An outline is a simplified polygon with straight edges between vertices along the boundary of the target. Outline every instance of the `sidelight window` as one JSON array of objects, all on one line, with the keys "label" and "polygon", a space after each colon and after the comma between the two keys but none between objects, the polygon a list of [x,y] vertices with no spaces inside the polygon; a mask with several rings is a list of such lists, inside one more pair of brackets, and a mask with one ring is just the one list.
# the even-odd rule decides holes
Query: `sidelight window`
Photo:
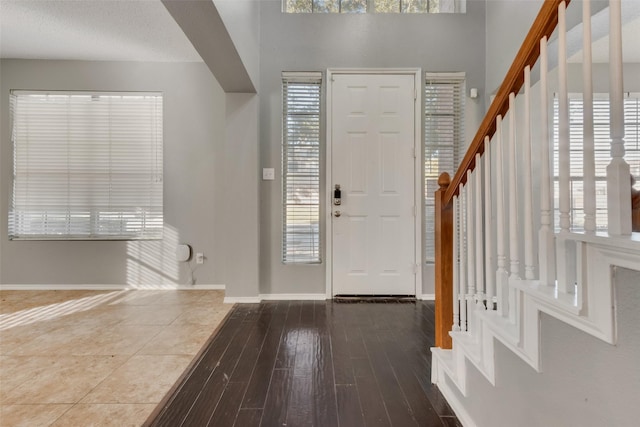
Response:
[{"label": "sidelight window", "polygon": [[321,94],[322,78],[321,73],[283,73],[282,83],[283,93],[282,175],[283,179],[283,227],[282,258],[284,263],[321,263],[320,246],[320,141],[321,111]]},{"label": "sidelight window", "polygon": [[438,177],[443,172],[447,172],[452,176],[456,172],[464,146],[464,117],[465,77],[464,73],[426,73],[424,102],[425,114],[425,125],[424,129],[425,147],[424,157],[425,171],[424,183],[425,191],[425,257],[427,262],[435,262],[435,201],[434,194],[438,187]]}]

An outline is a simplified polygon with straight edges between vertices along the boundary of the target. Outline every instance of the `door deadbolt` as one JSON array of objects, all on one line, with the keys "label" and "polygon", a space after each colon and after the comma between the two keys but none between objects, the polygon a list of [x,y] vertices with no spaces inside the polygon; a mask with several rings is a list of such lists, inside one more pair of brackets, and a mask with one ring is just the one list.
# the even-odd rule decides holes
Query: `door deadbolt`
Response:
[{"label": "door deadbolt", "polygon": [[337,206],[341,205],[341,191],[340,186],[339,184],[335,184],[333,199],[333,204]]}]

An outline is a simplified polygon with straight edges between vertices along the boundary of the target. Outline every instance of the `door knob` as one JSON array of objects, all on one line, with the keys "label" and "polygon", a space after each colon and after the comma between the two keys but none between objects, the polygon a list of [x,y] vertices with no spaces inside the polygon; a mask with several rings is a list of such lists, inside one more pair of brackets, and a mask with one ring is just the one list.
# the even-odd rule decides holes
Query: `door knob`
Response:
[{"label": "door knob", "polygon": [[334,212],[334,216],[336,217],[340,217],[341,216],[341,212],[338,210]]}]

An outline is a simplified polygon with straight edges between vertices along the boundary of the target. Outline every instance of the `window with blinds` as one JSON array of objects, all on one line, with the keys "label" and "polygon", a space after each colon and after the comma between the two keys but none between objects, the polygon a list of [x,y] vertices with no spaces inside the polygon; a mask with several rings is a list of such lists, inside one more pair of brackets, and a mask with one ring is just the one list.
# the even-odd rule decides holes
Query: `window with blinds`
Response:
[{"label": "window with blinds", "polygon": [[163,227],[163,96],[158,93],[99,93],[12,91],[10,98],[14,162],[13,167],[13,184],[8,227],[10,239],[60,240],[161,239]]},{"label": "window with blinds", "polygon": [[461,152],[464,147],[464,119],[465,77],[464,73],[425,73],[425,94],[424,98],[425,118],[424,132],[425,144],[424,160],[425,168],[424,184],[425,192],[425,258],[427,262],[435,262],[435,204],[434,193],[439,188],[437,183],[439,175],[443,172],[448,172],[452,177],[455,172],[459,163]]},{"label": "window with blinds", "polygon": [[[596,231],[607,231],[608,224],[607,211],[607,196],[606,167],[611,162],[610,148],[610,111],[608,94],[595,94],[594,99],[594,135],[596,186]],[[583,157],[583,102],[581,94],[571,94],[569,100],[570,158],[570,228],[575,231],[584,231]],[[625,147],[625,160],[630,166],[630,172],[639,182],[640,172],[640,94],[628,93],[624,99]],[[559,101],[555,97],[554,104],[554,184],[555,228],[559,230]],[[636,182],[636,188],[640,187],[640,183]]]},{"label": "window with blinds", "polygon": [[283,128],[282,151],[283,203],[283,232],[282,258],[284,263],[321,263],[319,222],[320,216],[320,134],[321,112],[321,92],[322,78],[321,73],[283,73]]}]

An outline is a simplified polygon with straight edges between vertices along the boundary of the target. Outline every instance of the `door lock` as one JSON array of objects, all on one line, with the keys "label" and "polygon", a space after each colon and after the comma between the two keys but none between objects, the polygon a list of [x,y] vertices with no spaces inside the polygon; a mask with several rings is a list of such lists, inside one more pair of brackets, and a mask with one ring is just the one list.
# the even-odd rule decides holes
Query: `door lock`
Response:
[{"label": "door lock", "polygon": [[341,191],[340,186],[339,184],[335,184],[335,186],[333,198],[333,204],[337,206],[341,205]]}]

